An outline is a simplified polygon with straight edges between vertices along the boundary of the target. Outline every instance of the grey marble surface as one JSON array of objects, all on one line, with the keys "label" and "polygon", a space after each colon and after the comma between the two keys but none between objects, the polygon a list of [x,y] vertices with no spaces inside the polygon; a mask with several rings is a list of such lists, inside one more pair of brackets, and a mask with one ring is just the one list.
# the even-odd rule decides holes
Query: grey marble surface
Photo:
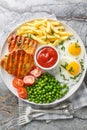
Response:
[{"label": "grey marble surface", "polygon": [[[85,0],[72,0],[74,1],[66,0],[22,0],[0,0],[0,47],[1,47],[9,33],[16,27],[20,24],[32,18],[41,17],[45,17],[52,14],[55,14],[57,18],[58,19],[66,23],[72,27],[79,35],[83,41],[86,47],[87,47],[87,1]],[[47,124],[43,121],[34,121],[30,123],[31,124],[27,126],[27,125],[20,128],[14,128],[10,130],[14,130],[58,130],[86,130],[87,128],[87,120],[83,120],[75,118],[74,119],[68,120],[60,120],[54,121],[48,124]],[[18,109],[18,101],[16,97],[10,92],[2,81],[1,79],[0,82],[2,82],[0,85],[0,130],[4,130],[1,127],[1,123],[2,123],[15,114]],[[79,111],[79,114],[87,117],[87,109],[85,108],[83,108],[83,109]]]}]

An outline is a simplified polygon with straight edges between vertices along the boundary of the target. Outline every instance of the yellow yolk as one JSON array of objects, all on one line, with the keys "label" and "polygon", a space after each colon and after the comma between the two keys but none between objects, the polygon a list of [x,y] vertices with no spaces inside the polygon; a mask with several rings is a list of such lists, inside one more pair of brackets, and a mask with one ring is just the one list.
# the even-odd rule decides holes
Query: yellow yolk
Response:
[{"label": "yellow yolk", "polygon": [[80,64],[74,61],[72,62],[71,62],[67,65],[66,69],[71,75],[75,76],[79,74],[81,70],[81,66],[79,65]]},{"label": "yellow yolk", "polygon": [[68,51],[71,55],[76,56],[80,55],[81,51],[81,46],[77,43],[71,43],[68,48]]}]

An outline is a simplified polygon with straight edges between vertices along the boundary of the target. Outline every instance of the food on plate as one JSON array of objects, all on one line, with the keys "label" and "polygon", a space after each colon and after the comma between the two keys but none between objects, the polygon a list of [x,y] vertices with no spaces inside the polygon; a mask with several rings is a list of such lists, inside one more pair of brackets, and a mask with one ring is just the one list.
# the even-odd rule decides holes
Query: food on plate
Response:
[{"label": "food on plate", "polygon": [[41,67],[40,69],[37,65],[35,68],[34,66],[34,69],[30,71],[30,74],[34,76],[36,78],[40,77],[42,73]]},{"label": "food on plate", "polygon": [[74,43],[69,44],[68,49],[68,51],[71,55],[76,56],[80,55],[81,53],[81,46],[76,42]]},{"label": "food on plate", "polygon": [[66,56],[68,57],[62,57],[60,61],[59,60],[58,69],[58,77],[56,78],[58,78],[60,82],[66,82],[71,85],[76,83],[78,80],[83,70],[81,65],[80,62],[79,62],[73,58]]},{"label": "food on plate", "polygon": [[19,36],[15,34],[11,34],[8,38],[7,40],[8,44],[8,48],[9,52],[13,51],[14,50],[21,49],[25,51],[26,53],[30,53],[30,54],[34,55],[35,51],[37,47],[37,43],[38,45],[37,41],[36,41],[24,36]]},{"label": "food on plate", "polygon": [[6,70],[8,73],[13,75],[19,78],[22,78],[30,72],[35,65],[34,63],[34,59],[33,55],[30,54],[25,52],[24,50],[16,50],[18,51],[13,51],[7,55],[3,58],[2,57],[1,64],[2,68]]},{"label": "food on plate", "polygon": [[68,63],[65,69],[73,76],[77,76],[81,71],[81,67],[79,63],[75,61],[71,61],[73,62]]},{"label": "food on plate", "polygon": [[13,86],[17,89],[19,89],[19,88],[24,86],[24,84],[23,80],[15,77],[12,82]]},{"label": "food on plate", "polygon": [[37,64],[42,68],[42,67],[48,69],[55,66],[58,62],[59,60],[59,55],[56,49],[57,48],[55,48],[51,46],[45,45],[47,46],[40,47],[36,53],[35,57],[36,63]]},{"label": "food on plate", "polygon": [[58,47],[58,51],[59,51],[61,55],[66,56],[68,55],[69,56],[73,58],[78,59],[78,60],[83,59],[84,55],[84,48],[82,44],[77,40],[69,40],[65,42],[61,45],[59,46]]},{"label": "food on plate", "polygon": [[41,75],[35,82],[32,86],[33,87],[27,86],[26,85],[28,96],[28,100],[32,102],[43,104],[48,103],[50,103],[56,100],[56,99],[60,99],[60,98],[64,97],[65,93],[66,95],[69,89],[69,87],[65,84],[62,85],[54,76],[48,73],[45,73]]},{"label": "food on plate", "polygon": [[84,46],[77,40],[75,39],[71,40],[71,39],[58,46],[58,50],[61,57],[60,56],[60,60],[58,66],[58,74],[57,78],[58,78],[60,82],[64,82],[71,86],[72,85],[76,84],[79,80],[84,69]]},{"label": "food on plate", "polygon": [[22,78],[30,72],[35,65],[34,62],[34,54],[37,47],[37,43],[38,45],[37,41],[33,40],[30,39],[30,38],[22,36],[18,36],[15,34],[11,34],[13,35],[10,35],[8,39],[7,38],[9,52],[6,56],[5,54],[5,57],[1,59],[1,63],[0,63],[3,69],[5,69],[8,73],[13,75],[19,78]]},{"label": "food on plate", "polygon": [[60,21],[47,19],[35,19],[37,20],[33,20],[24,24],[18,28],[16,32],[18,36],[22,35],[30,37],[30,38],[35,40],[42,45],[50,44],[54,46],[56,46],[62,41],[64,41],[71,37],[73,34],[70,33],[66,31],[64,26]]},{"label": "food on plate", "polygon": [[33,85],[35,81],[35,77],[31,75],[28,75],[24,77],[23,80],[24,84],[27,85]]},{"label": "food on plate", "polygon": [[56,62],[58,57],[57,53],[53,48],[49,47],[46,47],[42,48],[42,49],[38,51],[36,58],[38,63],[39,64],[43,67],[48,68],[53,66]]},{"label": "food on plate", "polygon": [[21,86],[18,90],[17,88],[18,95],[20,98],[27,99],[28,94],[26,88],[22,87]]}]

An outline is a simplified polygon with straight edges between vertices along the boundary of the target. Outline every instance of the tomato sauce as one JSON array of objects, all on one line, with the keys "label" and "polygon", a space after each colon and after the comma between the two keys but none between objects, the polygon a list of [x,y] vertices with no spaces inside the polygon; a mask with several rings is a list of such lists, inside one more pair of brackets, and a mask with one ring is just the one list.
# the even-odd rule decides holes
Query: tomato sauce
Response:
[{"label": "tomato sauce", "polygon": [[58,58],[58,55],[56,51],[54,51],[56,50],[50,47],[45,47],[41,49],[37,54],[36,58],[39,65],[46,68],[52,67],[56,62]]}]

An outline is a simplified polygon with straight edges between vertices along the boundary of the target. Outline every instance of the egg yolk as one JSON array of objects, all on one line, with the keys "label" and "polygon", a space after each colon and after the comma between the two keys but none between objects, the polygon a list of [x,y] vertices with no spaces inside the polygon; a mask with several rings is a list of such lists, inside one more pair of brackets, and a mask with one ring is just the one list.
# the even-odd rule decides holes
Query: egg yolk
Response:
[{"label": "egg yolk", "polygon": [[74,61],[72,62],[71,62],[67,65],[66,69],[71,75],[75,76],[79,74],[81,70],[81,66],[79,65],[80,64]]},{"label": "egg yolk", "polygon": [[71,55],[76,56],[80,55],[81,51],[81,46],[77,43],[71,43],[68,48],[68,51]]}]

